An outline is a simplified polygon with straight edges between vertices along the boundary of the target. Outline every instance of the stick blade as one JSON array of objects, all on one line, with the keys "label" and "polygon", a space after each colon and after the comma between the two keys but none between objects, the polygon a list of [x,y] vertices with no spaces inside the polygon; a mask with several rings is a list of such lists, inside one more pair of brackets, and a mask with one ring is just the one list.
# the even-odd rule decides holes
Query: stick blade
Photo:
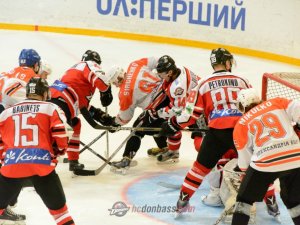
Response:
[{"label": "stick blade", "polygon": [[94,170],[86,170],[82,169],[84,170],[77,170],[73,171],[74,174],[78,176],[94,176],[98,175],[100,171],[98,173],[98,169]]}]

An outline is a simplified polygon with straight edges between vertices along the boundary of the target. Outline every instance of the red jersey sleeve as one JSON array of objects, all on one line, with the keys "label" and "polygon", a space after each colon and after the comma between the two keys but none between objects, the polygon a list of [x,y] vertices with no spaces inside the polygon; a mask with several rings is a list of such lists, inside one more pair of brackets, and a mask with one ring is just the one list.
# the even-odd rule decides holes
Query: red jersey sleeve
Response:
[{"label": "red jersey sleeve", "polygon": [[66,118],[63,111],[60,108],[56,107],[56,110],[53,111],[53,115],[52,115],[50,124],[51,130],[51,135],[53,139],[54,143],[56,143],[57,147],[57,149],[54,149],[54,153],[57,154],[63,154],[65,151],[68,145],[68,136],[67,136],[65,124],[66,124]]}]

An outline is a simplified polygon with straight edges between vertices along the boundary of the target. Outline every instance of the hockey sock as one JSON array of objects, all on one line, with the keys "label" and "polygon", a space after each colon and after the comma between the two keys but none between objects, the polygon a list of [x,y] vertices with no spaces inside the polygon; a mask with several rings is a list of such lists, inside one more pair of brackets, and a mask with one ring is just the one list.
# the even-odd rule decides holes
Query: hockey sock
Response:
[{"label": "hockey sock", "polygon": [[181,142],[182,133],[181,132],[177,132],[174,136],[168,137],[168,140],[167,141],[169,150],[178,150],[180,148]]},{"label": "hockey sock", "polygon": [[275,189],[274,184],[270,184],[268,189],[264,197],[264,202],[267,203],[269,197],[270,199],[270,197],[274,198],[274,202],[276,200],[275,193]]},{"label": "hockey sock", "polygon": [[57,225],[75,225],[74,221],[73,220],[68,211],[67,205],[66,204],[63,208],[56,210],[51,210],[49,209],[50,214],[51,214],[56,222]]},{"label": "hockey sock", "polygon": [[247,225],[249,221],[250,217],[247,215],[242,213],[238,213],[236,211],[233,215],[232,222],[231,224],[234,225]]},{"label": "hockey sock", "polygon": [[123,157],[127,157],[132,159],[135,155],[138,150],[139,150],[141,143],[141,137],[135,135],[133,136],[127,141],[125,149],[123,155]]},{"label": "hockey sock", "polygon": [[212,169],[209,169],[200,164],[199,162],[195,161],[192,168],[190,170],[187,174],[185,178],[184,182],[181,188],[181,192],[183,192],[189,195],[189,198],[191,198],[194,193],[198,188],[201,184],[204,178],[211,170]]},{"label": "hockey sock", "polygon": [[167,147],[167,138],[165,136],[161,136],[159,137],[153,137],[157,145],[160,149]]},{"label": "hockey sock", "polygon": [[70,160],[78,160],[79,158],[80,139],[81,122],[79,118],[78,121],[76,124],[77,125],[72,126],[74,134],[73,132],[73,134],[69,141],[67,151],[69,161]]}]

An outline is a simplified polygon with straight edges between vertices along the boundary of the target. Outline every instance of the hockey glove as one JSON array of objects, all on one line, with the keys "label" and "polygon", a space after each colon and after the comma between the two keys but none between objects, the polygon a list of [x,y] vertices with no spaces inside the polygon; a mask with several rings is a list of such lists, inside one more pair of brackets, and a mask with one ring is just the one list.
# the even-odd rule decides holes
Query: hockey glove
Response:
[{"label": "hockey glove", "polygon": [[96,121],[105,126],[112,126],[113,122],[114,124],[114,118],[109,115],[105,113],[105,112],[98,108],[96,108],[92,106],[91,105],[89,112],[92,118]]},{"label": "hockey glove", "polygon": [[158,116],[157,112],[153,109],[150,109],[148,110],[147,110],[144,116],[144,123],[143,125],[145,126],[151,124],[160,117]]},{"label": "hockey glove", "polygon": [[121,125],[115,122],[115,117],[111,118],[113,119],[113,121],[111,125],[109,125],[113,127],[116,129],[112,129],[108,131],[111,133],[113,133],[120,130],[121,126]]},{"label": "hockey glove", "polygon": [[55,156],[57,157],[65,154],[65,151],[63,150],[59,150],[58,146],[56,142],[55,141],[52,145],[52,148]]},{"label": "hockey glove", "polygon": [[111,86],[108,86],[110,87],[106,90],[108,91],[102,92],[100,90],[100,100],[103,107],[107,107],[108,106],[112,103],[113,99],[113,96],[111,90]]},{"label": "hockey glove", "polygon": [[171,118],[167,121],[163,122],[162,127],[160,128],[162,128],[157,136],[165,136],[167,137],[175,135],[180,129],[182,129],[178,124],[176,121],[176,117],[173,117]]}]

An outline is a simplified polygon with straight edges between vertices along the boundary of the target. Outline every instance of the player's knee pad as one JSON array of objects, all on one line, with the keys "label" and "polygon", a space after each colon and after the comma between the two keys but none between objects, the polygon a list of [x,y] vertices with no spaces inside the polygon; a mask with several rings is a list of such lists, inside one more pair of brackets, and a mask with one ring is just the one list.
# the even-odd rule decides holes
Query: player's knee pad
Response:
[{"label": "player's knee pad", "polygon": [[300,204],[292,208],[288,209],[288,211],[291,217],[294,218],[300,217]]},{"label": "player's knee pad", "polygon": [[237,213],[244,214],[250,217],[251,209],[252,205],[248,204],[249,203],[240,202],[236,202],[235,205],[234,209],[234,213]]}]

